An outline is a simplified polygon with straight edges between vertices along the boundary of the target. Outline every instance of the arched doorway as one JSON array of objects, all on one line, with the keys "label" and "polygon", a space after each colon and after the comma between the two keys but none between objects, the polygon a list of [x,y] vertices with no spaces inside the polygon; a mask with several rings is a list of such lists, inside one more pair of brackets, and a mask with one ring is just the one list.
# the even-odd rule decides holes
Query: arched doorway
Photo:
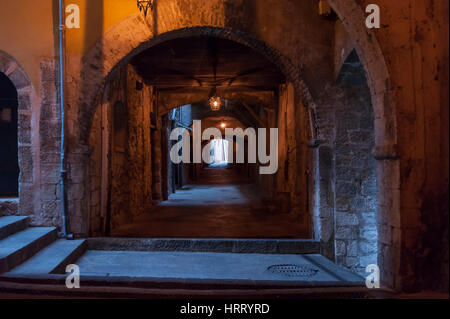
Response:
[{"label": "arched doorway", "polygon": [[368,86],[370,90],[374,116],[375,146],[372,153],[376,160],[376,171],[377,189],[376,193],[377,205],[377,211],[378,255],[377,262],[381,270],[382,281],[391,287],[401,284],[394,279],[400,273],[399,250],[392,243],[392,238],[400,235],[400,178],[400,166],[398,150],[396,107],[396,99],[394,91],[391,87],[390,75],[374,29],[367,29],[364,24],[366,16],[361,5],[354,1],[327,0],[339,18],[353,42],[358,56],[366,72]]},{"label": "arched doorway", "polygon": [[[2,85],[0,92],[0,100],[3,110],[0,114],[4,120],[0,120],[5,134],[8,134],[8,139],[2,139],[1,144],[3,149],[0,153],[2,162],[0,169],[6,168],[7,172],[2,172],[1,177],[6,184],[4,187],[4,194],[0,194],[7,197],[4,200],[9,207],[13,207],[13,210],[2,212],[4,214],[31,215],[35,210],[35,192],[33,192],[34,187],[35,175],[38,171],[34,165],[36,161],[35,157],[38,153],[33,153],[32,148],[36,145],[33,139],[33,123],[34,90],[31,82],[26,73],[14,58],[0,50],[0,73]],[[1,136],[5,136],[2,131]]]},{"label": "arched doorway", "polygon": [[[108,199],[102,208],[109,212],[92,216],[104,216],[111,221],[112,228],[128,223],[151,207],[166,199],[170,186],[174,184],[170,179],[170,168],[174,174],[176,182],[172,188],[181,187],[191,173],[185,172],[186,168],[179,165],[175,168],[168,161],[168,151],[170,147],[167,143],[170,130],[177,126],[188,128],[192,125],[192,120],[201,120],[207,117],[214,117],[235,127],[230,119],[224,120],[226,115],[232,115],[246,124],[240,126],[244,129],[273,128],[278,126],[276,118],[278,89],[287,81],[285,75],[261,53],[238,42],[207,35],[209,36],[193,36],[166,41],[144,51],[132,58],[126,67],[122,66],[111,73],[104,91],[102,108],[97,111],[90,140],[94,153],[93,159],[111,143],[104,139],[100,146],[95,135],[107,127],[111,128],[112,136],[111,140],[114,144],[116,134],[115,129],[117,120],[110,108],[120,100],[127,109],[128,117],[123,116],[118,121],[128,122],[128,135],[125,150],[126,166],[121,169],[127,182],[118,188],[102,187],[102,192],[111,192],[107,189],[116,189],[120,192],[103,195],[103,199]],[[273,185],[274,176],[259,176],[255,173],[249,174],[247,165],[241,172],[246,176],[250,175],[265,191],[261,193],[268,196],[276,195],[276,189]],[[224,102],[220,111],[212,110],[208,104],[208,97],[213,88]],[[184,107],[177,107],[181,111],[173,114],[172,109],[188,99],[202,101],[191,110]],[[301,236],[308,237],[301,227],[289,233],[289,237]],[[114,209],[122,197],[130,204],[124,209],[118,210]],[[115,164],[111,163],[113,176],[109,175],[109,185],[119,185],[111,180],[117,177]],[[259,232],[259,237],[278,237],[266,230]],[[92,221],[91,225],[100,226],[104,223],[100,217],[97,222]],[[289,225],[297,225],[291,221],[298,217],[299,211],[291,217]],[[291,97],[290,104],[292,115],[295,107],[294,101]],[[229,234],[234,237],[246,237],[245,233]],[[120,210],[128,215],[120,217]],[[216,123],[222,131],[229,125],[220,128],[220,123]],[[299,124],[298,128],[302,130],[307,128]],[[292,136],[296,130],[290,126]],[[92,174],[96,179],[101,173]],[[166,236],[177,236],[174,232]],[[109,154],[100,158],[110,158]],[[103,137],[110,133],[101,133]],[[210,237],[215,237],[214,233],[210,233]],[[154,236],[148,232],[147,237]],[[101,175],[106,174],[103,168]],[[92,169],[97,170],[96,164]],[[113,152],[111,158],[115,158]]]},{"label": "arched doorway", "polygon": [[[106,36],[108,40],[104,39],[82,60],[87,63],[83,68],[84,79],[88,79],[85,84],[81,83],[81,93],[79,97],[80,110],[79,114],[80,128],[84,127],[84,129],[74,131],[81,144],[78,149],[68,150],[67,159],[69,167],[73,157],[77,161],[72,164],[79,166],[79,153],[85,153],[84,165],[93,164],[88,158],[91,153],[82,149],[88,149],[92,139],[92,132],[98,130],[93,123],[98,104],[105,104],[106,91],[112,87],[113,79],[119,74],[126,74],[125,65],[131,62],[138,55],[146,50],[153,48],[173,40],[189,38],[214,38],[224,41],[232,42],[255,52],[274,66],[286,80],[291,82],[295,90],[298,125],[306,129],[310,124],[310,120],[313,116],[313,103],[308,89],[305,85],[300,73],[291,63],[289,59],[281,54],[277,50],[258,40],[249,34],[234,30],[224,28],[207,26],[197,27],[198,26],[169,31],[140,43],[131,51],[125,51],[123,46],[119,46],[111,50],[113,53],[116,49],[122,52],[113,55],[103,56],[103,51],[108,45],[116,46],[116,41],[111,38],[115,32],[108,33]],[[91,210],[105,210],[100,208],[98,194],[93,199],[88,190],[84,196],[93,200],[96,204],[88,206],[83,211],[77,208],[86,205],[90,205],[86,202],[75,206],[78,210],[72,214],[73,225],[74,230],[88,229],[90,225],[95,225],[96,229],[104,223],[89,221],[89,217],[84,214]],[[158,92],[158,102],[167,105],[165,112],[174,107],[195,101],[208,100],[209,89],[205,91],[179,95],[173,94],[169,97],[163,92]],[[273,118],[273,105],[277,103],[275,95],[271,93],[261,97],[233,92],[224,92],[223,98],[242,100],[247,104],[251,101],[259,103],[270,112]],[[306,228],[310,228],[310,222],[306,212],[307,192],[302,192],[301,196],[292,196],[300,203],[304,203],[302,208],[303,213],[302,222]],[[126,25],[126,21],[141,24],[140,18],[130,17],[130,20],[123,21]],[[304,184],[307,177],[300,173],[298,182]],[[120,35],[123,26],[121,22],[115,29]],[[96,61],[103,65],[98,69],[92,68]],[[104,213],[96,212],[91,212],[90,215],[104,216]],[[157,176],[155,181],[164,183],[164,179]],[[304,135],[307,139],[312,130],[308,130]],[[135,37],[129,39],[130,44],[136,41]],[[301,165],[305,170],[306,157]],[[149,36],[145,31],[139,36]],[[171,103],[166,103],[165,99],[171,100]],[[142,78],[133,83],[142,82]],[[306,148],[306,144],[301,144],[302,148]],[[103,203],[106,196],[101,196]],[[108,63],[104,59],[111,59]],[[97,176],[91,173],[90,177]],[[88,147],[80,147],[84,144]],[[86,179],[91,178],[86,175]],[[178,102],[173,103],[174,99]]]},{"label": "arched doorway", "polygon": [[5,74],[0,73],[0,134],[1,138],[0,143],[0,196],[14,197],[18,195],[18,182],[19,176],[18,153],[18,96],[17,91],[14,85]]}]

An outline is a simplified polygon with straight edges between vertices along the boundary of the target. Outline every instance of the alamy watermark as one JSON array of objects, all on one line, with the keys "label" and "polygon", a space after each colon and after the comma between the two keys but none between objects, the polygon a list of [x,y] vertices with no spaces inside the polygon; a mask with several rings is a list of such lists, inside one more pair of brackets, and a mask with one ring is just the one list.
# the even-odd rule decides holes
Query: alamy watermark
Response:
[{"label": "alamy watermark", "polygon": [[66,284],[66,288],[71,289],[79,289],[80,287],[80,270],[79,266],[74,264],[67,265],[66,272],[67,273],[68,273],[65,284]]},{"label": "alamy watermark", "polygon": [[365,268],[366,273],[370,273],[367,275],[365,283],[367,288],[371,289],[376,288],[380,288],[380,270],[378,265],[374,264],[370,264]]},{"label": "alamy watermark", "polygon": [[369,14],[366,19],[366,27],[370,29],[375,28],[380,28],[380,9],[378,5],[374,4],[369,4],[366,8],[366,13],[370,13]]},{"label": "alamy watermark", "polygon": [[[178,127],[172,130],[169,138],[173,141],[179,141],[171,148],[170,155],[171,161],[176,164],[182,163],[199,163],[203,162],[208,164],[212,163],[210,158],[211,144],[207,144],[202,151],[202,141],[208,141],[212,139],[225,139],[231,146],[235,141],[236,147],[228,147],[228,163],[234,163],[234,149],[236,149],[236,163],[245,163],[245,141],[247,141],[248,150],[247,163],[257,163],[257,157],[260,164],[265,165],[259,167],[260,174],[275,174],[278,169],[278,128],[269,128],[270,134],[267,138],[267,128],[258,128],[258,135],[254,128],[248,128],[244,130],[241,128],[225,128],[225,138],[223,138],[222,133],[219,129],[214,127],[208,128],[202,131],[201,120],[193,120],[193,144],[191,148],[191,139],[189,131],[185,128]],[[267,147],[269,152],[267,154]],[[193,153],[191,157],[191,150]]]}]

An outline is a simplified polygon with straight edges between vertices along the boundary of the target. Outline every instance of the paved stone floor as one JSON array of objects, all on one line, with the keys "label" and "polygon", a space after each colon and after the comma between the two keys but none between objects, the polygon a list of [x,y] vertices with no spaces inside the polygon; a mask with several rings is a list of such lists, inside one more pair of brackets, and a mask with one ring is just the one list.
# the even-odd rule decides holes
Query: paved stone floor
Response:
[{"label": "paved stone floor", "polygon": [[[282,254],[246,254],[224,253],[186,252],[147,252],[125,251],[106,251],[88,250],[76,263],[84,276],[115,276],[159,278],[237,280],[276,281],[341,282],[355,282],[362,283],[363,279],[357,275],[332,263],[322,256],[312,254],[306,255]],[[286,265],[294,265],[299,268],[292,268],[288,266],[286,272],[274,272],[272,266],[283,265],[281,269],[286,269]]]},{"label": "paved stone floor", "polygon": [[203,170],[201,178],[196,184],[186,186],[170,196],[168,201],[163,202],[146,213],[140,216],[131,224],[124,225],[112,232],[112,237],[179,238],[298,238],[300,232],[298,228],[299,222],[296,217],[285,213],[270,212],[264,205],[256,186],[247,182],[234,169],[220,168],[210,168]]}]

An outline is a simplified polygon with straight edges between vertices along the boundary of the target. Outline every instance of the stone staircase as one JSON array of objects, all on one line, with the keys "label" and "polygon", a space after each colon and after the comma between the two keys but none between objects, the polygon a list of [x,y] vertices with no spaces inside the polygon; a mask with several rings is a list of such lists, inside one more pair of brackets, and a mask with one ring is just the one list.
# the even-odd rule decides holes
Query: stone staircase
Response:
[{"label": "stone staircase", "polygon": [[58,239],[57,235],[57,231],[55,227],[28,227],[29,218],[22,216],[6,216],[0,218],[0,274],[8,272],[12,274],[47,274],[64,272],[66,265],[76,261],[83,254],[86,249],[86,240],[76,240],[70,241],[63,239]]},{"label": "stone staircase", "polygon": [[[289,298],[361,298],[366,296],[367,290],[363,285],[363,279],[347,270],[332,263],[320,255],[320,244],[313,240],[251,239],[228,239],[100,238],[92,238],[80,240],[58,239],[56,227],[28,227],[28,217],[7,216],[0,218],[0,294],[23,296],[47,296],[95,298],[144,298],[152,297],[161,298],[190,298],[194,296],[200,298],[220,297]],[[78,264],[81,270],[81,279],[83,283],[81,289],[69,290],[66,286],[66,268],[67,264]],[[309,268],[314,270],[314,278],[283,276],[283,267],[300,262],[299,275],[308,275]],[[280,273],[268,271],[274,267],[280,267]]]}]

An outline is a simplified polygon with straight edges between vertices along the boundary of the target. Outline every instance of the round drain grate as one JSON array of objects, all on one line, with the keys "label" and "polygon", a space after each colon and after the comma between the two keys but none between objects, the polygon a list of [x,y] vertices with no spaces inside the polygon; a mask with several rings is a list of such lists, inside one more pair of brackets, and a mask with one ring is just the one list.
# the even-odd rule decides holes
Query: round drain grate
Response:
[{"label": "round drain grate", "polygon": [[273,265],[267,268],[268,271],[273,274],[276,274],[288,277],[310,277],[316,275],[319,270],[319,269],[307,265],[285,264],[280,264],[282,265]]}]

